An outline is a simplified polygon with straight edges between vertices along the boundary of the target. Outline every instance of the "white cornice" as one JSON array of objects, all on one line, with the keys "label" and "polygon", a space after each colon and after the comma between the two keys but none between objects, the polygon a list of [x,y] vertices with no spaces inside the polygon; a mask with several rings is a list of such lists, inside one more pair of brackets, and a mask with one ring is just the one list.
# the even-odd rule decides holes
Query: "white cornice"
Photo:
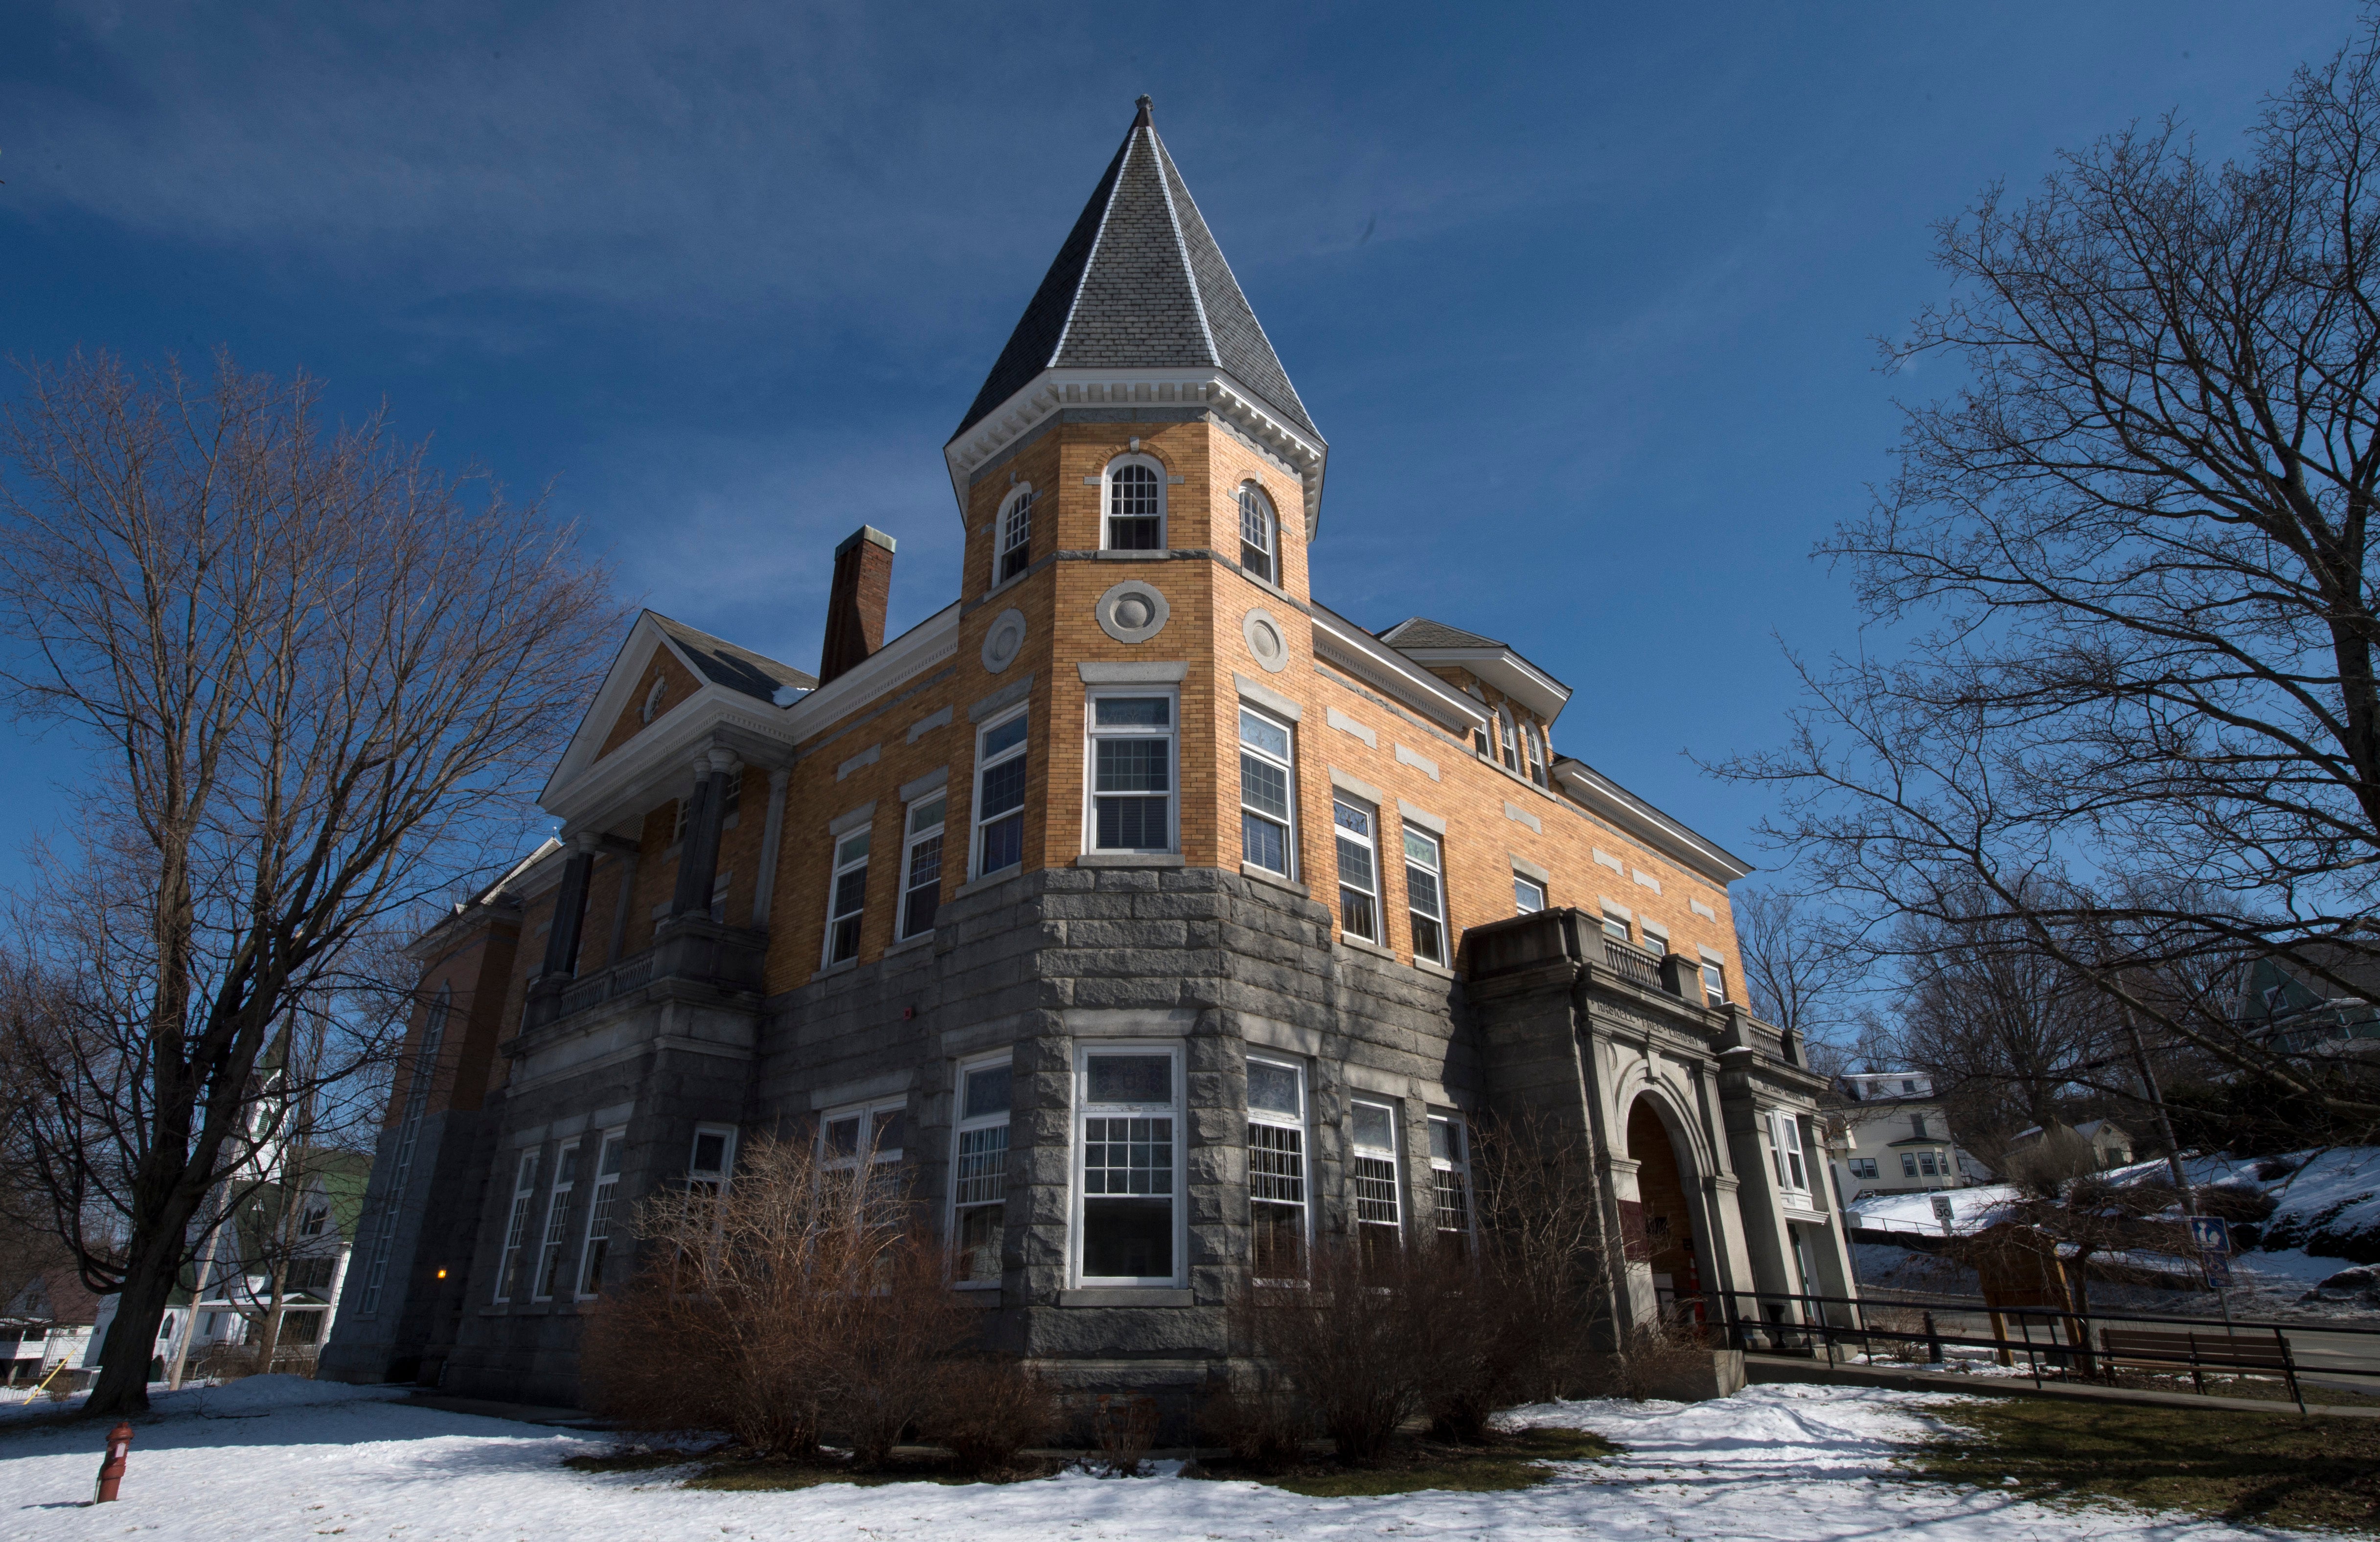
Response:
[{"label": "white cornice", "polygon": [[1542,672],[1509,649],[1425,648],[1397,649],[1422,664],[1447,663],[1467,669],[1477,677],[1535,711],[1549,724],[1557,718],[1572,695],[1570,688]]},{"label": "white cornice", "polygon": [[691,783],[691,759],[702,749],[722,740],[753,764],[769,759],[790,763],[795,739],[785,711],[723,686],[708,685],[623,745],[566,781],[558,773],[540,796],[540,807],[572,826],[597,826],[623,812],[623,806],[661,783]]},{"label": "white cornice", "polygon": [[1392,647],[1318,605],[1314,609],[1314,625],[1318,647],[1326,642],[1347,662],[1357,664],[1356,673],[1422,713],[1463,734],[1484,729],[1488,720],[1485,709],[1419,666]]},{"label": "white cornice", "polygon": [[955,652],[962,605],[955,601],[888,643],[852,669],[801,697],[786,712],[786,721],[797,740],[815,736],[860,708]]},{"label": "white cornice", "polygon": [[1569,756],[1556,759],[1552,771],[1581,805],[1619,829],[1680,862],[1721,889],[1755,869]]},{"label": "white cornice", "polygon": [[1188,368],[1110,370],[1075,367],[1047,369],[945,445],[945,460],[964,521],[969,477],[1005,448],[1063,408],[1183,406],[1208,407],[1277,456],[1299,477],[1303,487],[1306,540],[1316,536],[1328,444],[1291,425],[1253,393],[1220,368],[1194,366]]}]

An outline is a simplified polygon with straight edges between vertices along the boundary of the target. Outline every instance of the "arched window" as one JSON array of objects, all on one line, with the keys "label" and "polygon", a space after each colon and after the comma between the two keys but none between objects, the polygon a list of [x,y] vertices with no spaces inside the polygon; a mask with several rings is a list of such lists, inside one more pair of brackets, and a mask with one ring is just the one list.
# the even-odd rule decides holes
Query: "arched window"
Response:
[{"label": "arched window", "polygon": [[1244,483],[1239,492],[1241,540],[1241,565],[1246,573],[1272,584],[1280,581],[1277,555],[1277,521],[1269,499],[1255,483]]},{"label": "arched window", "polygon": [[1549,756],[1545,737],[1534,722],[1523,724],[1529,762],[1528,776],[1540,787],[1548,786]]},{"label": "arched window", "polygon": [[1523,771],[1514,722],[1508,709],[1499,708],[1497,713],[1500,758],[1506,767],[1517,772]]},{"label": "arched window", "polygon": [[1163,482],[1158,470],[1145,462],[1135,460],[1117,463],[1110,468],[1106,548],[1112,550],[1160,550],[1164,544],[1162,495]]},{"label": "arched window", "polygon": [[1030,561],[1031,515],[1035,497],[1032,488],[1028,485],[1017,490],[1000,519],[998,554],[995,565],[994,584],[1003,583],[1025,571]]}]

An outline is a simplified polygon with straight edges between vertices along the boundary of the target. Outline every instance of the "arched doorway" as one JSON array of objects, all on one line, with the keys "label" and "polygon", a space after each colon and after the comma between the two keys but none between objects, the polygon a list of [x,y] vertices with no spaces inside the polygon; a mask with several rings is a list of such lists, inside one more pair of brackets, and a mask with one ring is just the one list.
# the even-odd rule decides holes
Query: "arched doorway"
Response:
[{"label": "arched doorway", "polygon": [[1690,1169],[1682,1160],[1650,1095],[1640,1095],[1632,1105],[1627,1126],[1628,1155],[1637,1163],[1638,1217],[1628,1228],[1630,1262],[1647,1269],[1662,1320],[1672,1322],[1701,1322],[1705,1263],[1697,1255],[1694,1201],[1689,1190]]}]

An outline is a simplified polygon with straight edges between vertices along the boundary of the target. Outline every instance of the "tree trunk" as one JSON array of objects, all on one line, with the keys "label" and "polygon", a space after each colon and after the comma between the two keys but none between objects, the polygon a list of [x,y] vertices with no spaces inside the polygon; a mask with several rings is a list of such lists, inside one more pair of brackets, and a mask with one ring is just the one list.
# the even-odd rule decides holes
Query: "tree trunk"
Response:
[{"label": "tree trunk", "polygon": [[182,1261],[181,1227],[159,1231],[128,1262],[115,1316],[103,1347],[103,1367],[85,1405],[85,1413],[94,1416],[145,1412],[150,1406],[146,1389],[160,1327],[178,1280]]}]

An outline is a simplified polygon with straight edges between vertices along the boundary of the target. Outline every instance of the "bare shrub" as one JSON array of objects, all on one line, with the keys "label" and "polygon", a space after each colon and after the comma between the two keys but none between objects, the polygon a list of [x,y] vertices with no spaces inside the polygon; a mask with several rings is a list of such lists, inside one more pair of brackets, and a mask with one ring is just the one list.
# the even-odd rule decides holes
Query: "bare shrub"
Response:
[{"label": "bare shrub", "polygon": [[1053,1439],[1064,1422],[1057,1399],[1046,1383],[1011,1356],[982,1356],[955,1360],[943,1367],[934,1407],[923,1423],[924,1433],[951,1451],[961,1467],[973,1474],[990,1475],[1014,1470],[1023,1451]]},{"label": "bare shrub", "polygon": [[1583,1384],[1598,1341],[1616,1338],[1614,1276],[1622,1266],[1621,1248],[1603,1203],[1605,1168],[1585,1135],[1533,1113],[1483,1123],[1474,1147],[1478,1181],[1480,1302],[1486,1308],[1477,1320],[1488,1339],[1465,1380],[1458,1377],[1441,1396],[1446,1416],[1455,1425],[1484,1431],[1485,1408],[1511,1402],[1552,1400]]},{"label": "bare shrub", "polygon": [[1620,1396],[1637,1401],[1690,1395],[1695,1386],[1709,1378],[1712,1363],[1711,1350],[1698,1330],[1674,1324],[1640,1329],[1630,1335],[1625,1351],[1614,1357]]},{"label": "bare shrub", "polygon": [[1257,1473],[1278,1473],[1298,1461],[1315,1430],[1312,1416],[1285,1378],[1262,1374],[1244,1383],[1224,1382],[1211,1392],[1200,1409],[1196,1430],[1207,1442],[1226,1448],[1233,1457]]},{"label": "bare shrub", "polygon": [[1435,1250],[1367,1250],[1342,1238],[1314,1247],[1305,1280],[1295,1285],[1251,1285],[1235,1302],[1234,1324],[1245,1342],[1281,1371],[1287,1384],[1272,1394],[1295,1396],[1344,1461],[1360,1463],[1378,1460],[1402,1424],[1418,1411],[1440,1370],[1446,1334],[1438,1279],[1444,1263]]},{"label": "bare shrub", "polygon": [[1134,1477],[1145,1475],[1148,1453],[1154,1444],[1160,1426],[1160,1413],[1153,1398],[1146,1394],[1099,1394],[1092,1417],[1093,1440],[1100,1454],[1096,1464],[1099,1475],[1110,1477]]},{"label": "bare shrub", "polygon": [[581,1359],[594,1408],[636,1428],[722,1427],[758,1453],[809,1457],[830,1431],[845,1434],[861,1463],[880,1463],[906,1427],[928,1414],[946,1360],[973,1336],[976,1315],[953,1296],[941,1253],[917,1238],[908,1202],[868,1173],[868,1164],[822,1166],[808,1140],[761,1136],[747,1143],[730,1185],[696,1185],[648,1198],[635,1218],[646,1261],[629,1289],[591,1314]]}]

